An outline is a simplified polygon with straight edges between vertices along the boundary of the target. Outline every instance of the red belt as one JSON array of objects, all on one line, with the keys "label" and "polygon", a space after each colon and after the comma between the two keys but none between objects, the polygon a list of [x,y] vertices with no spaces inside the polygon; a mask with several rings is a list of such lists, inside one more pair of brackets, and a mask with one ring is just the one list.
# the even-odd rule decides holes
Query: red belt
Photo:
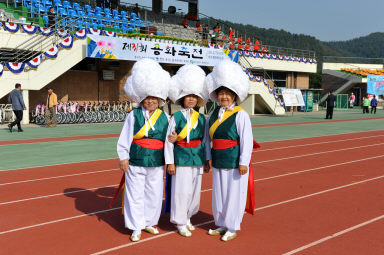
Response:
[{"label": "red belt", "polygon": [[189,144],[188,142],[187,144],[187,140],[181,140],[183,141],[178,141],[177,144],[178,145],[184,148],[193,148],[197,147],[201,145],[201,140],[190,140]]},{"label": "red belt", "polygon": [[132,144],[136,144],[143,148],[148,149],[152,149],[159,150],[164,148],[164,142],[160,140],[155,139],[143,138],[141,139],[133,139]]},{"label": "red belt", "polygon": [[221,150],[231,148],[236,146],[239,145],[239,141],[235,140],[223,139],[213,139],[213,147],[211,147],[215,150]]}]

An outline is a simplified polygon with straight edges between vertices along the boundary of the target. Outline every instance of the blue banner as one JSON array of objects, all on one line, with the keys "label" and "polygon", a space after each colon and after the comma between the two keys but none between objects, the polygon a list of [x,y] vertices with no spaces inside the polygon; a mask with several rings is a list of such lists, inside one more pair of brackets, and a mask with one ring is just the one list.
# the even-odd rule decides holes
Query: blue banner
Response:
[{"label": "blue banner", "polygon": [[367,92],[368,94],[377,95],[384,95],[384,75],[367,75]]}]

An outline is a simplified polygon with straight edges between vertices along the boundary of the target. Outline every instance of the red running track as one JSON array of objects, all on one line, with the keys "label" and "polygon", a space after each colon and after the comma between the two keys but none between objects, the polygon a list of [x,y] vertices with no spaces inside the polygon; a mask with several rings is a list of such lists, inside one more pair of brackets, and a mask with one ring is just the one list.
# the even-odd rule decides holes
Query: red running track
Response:
[{"label": "red running track", "polygon": [[[161,236],[155,239],[145,233],[142,238],[149,241],[132,244],[128,240],[128,231],[124,229],[122,218],[118,210],[88,216],[84,214],[106,209],[114,189],[108,188],[91,191],[87,189],[100,185],[110,185],[114,178],[120,176],[117,171],[29,182],[34,171],[39,172],[37,178],[55,177],[51,174],[64,175],[70,168],[73,174],[77,174],[67,163],[61,171],[50,172],[39,169],[17,170],[31,174],[25,180],[18,176],[9,176],[10,172],[0,173],[1,184],[24,180],[28,182],[4,185],[8,191],[16,195],[11,199],[24,199],[30,197],[28,192],[38,190],[40,195],[45,195],[71,188],[83,189],[69,195],[59,195],[54,197],[0,205],[0,235],[0,245],[7,254],[31,253],[48,254],[87,254],[126,244],[130,246],[110,252],[116,254],[141,252],[147,254],[155,248],[159,254],[166,253],[175,254],[182,251],[186,254],[192,254],[197,244],[204,249],[199,253],[210,254],[218,252],[226,254],[237,253],[242,249],[252,249],[253,254],[282,254],[341,230],[378,216],[384,209],[381,204],[371,201],[382,201],[383,178],[371,179],[383,175],[382,169],[369,167],[371,165],[381,165],[384,161],[380,154],[379,146],[366,149],[360,148],[347,151],[320,154],[299,158],[289,158],[299,154],[305,146],[308,154],[359,146],[355,141],[331,142],[348,138],[341,136],[334,136],[272,143],[266,143],[265,150],[274,149],[255,153],[256,158],[255,179],[274,177],[270,179],[256,181],[257,212],[254,217],[246,215],[238,238],[230,243],[226,244],[206,235],[206,229],[214,225],[207,223],[198,228],[191,239],[182,238],[175,234],[166,234],[174,229],[167,216],[161,218]],[[193,220],[194,224],[212,221],[210,201],[211,192],[208,190],[202,193],[201,211]],[[36,224],[44,224],[49,221],[68,218],[75,216],[80,217],[12,232],[7,231]],[[102,170],[102,165],[96,165],[92,162],[89,170],[87,164],[75,169],[79,172]],[[204,177],[203,190],[210,187],[210,174]],[[373,138],[364,138],[365,145],[384,141]],[[327,167],[331,164],[341,164],[349,161],[372,158],[350,164]],[[286,150],[278,148],[295,145],[308,145]],[[359,135],[367,137],[379,135],[378,131]],[[280,175],[298,172],[305,170],[309,171],[277,177]],[[8,201],[1,192],[0,201]],[[354,254],[341,252],[336,247],[337,254]],[[323,142],[321,146],[310,144]],[[335,187],[343,187],[336,190],[329,190]],[[315,195],[318,191],[328,191]],[[361,181],[356,185],[344,187]],[[282,201],[287,201],[282,204],[275,204]],[[2,181],[3,174],[7,181]],[[319,167],[324,168],[316,170],[311,170]]]}]

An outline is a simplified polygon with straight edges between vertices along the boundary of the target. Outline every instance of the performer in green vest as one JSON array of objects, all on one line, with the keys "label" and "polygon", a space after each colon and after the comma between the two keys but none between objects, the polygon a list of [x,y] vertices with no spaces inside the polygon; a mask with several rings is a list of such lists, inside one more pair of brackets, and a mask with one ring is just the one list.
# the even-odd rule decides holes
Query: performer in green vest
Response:
[{"label": "performer in green vest", "polygon": [[[249,86],[249,78],[243,71],[239,65],[229,60],[226,60],[219,63],[206,78],[206,82],[209,95],[212,101],[216,102],[220,105],[209,115],[206,124],[205,134],[206,138],[206,154],[207,162],[204,169],[209,172],[213,167],[212,202],[212,207],[215,224],[219,227],[215,230],[210,229],[208,235],[223,235],[220,240],[225,241],[233,240],[236,236],[236,231],[240,230],[240,226],[247,203],[248,186],[250,173],[249,169],[253,147],[253,138],[251,122],[249,116],[238,104],[242,102],[248,96]],[[248,211],[253,214],[253,208]],[[253,186],[253,176],[252,178],[252,188]],[[212,141],[212,150],[210,147]]]},{"label": "performer in green vest", "polygon": [[175,113],[169,123],[167,134],[169,135],[169,139],[165,143],[165,160],[168,168],[168,172],[171,176],[171,186],[170,219],[172,223],[177,224],[178,233],[183,236],[188,237],[192,236],[191,231],[195,229],[191,222],[190,218],[199,211],[200,201],[201,184],[203,171],[203,166],[206,160],[205,155],[204,133],[205,131],[205,116],[197,111],[196,107],[204,107],[207,96],[205,84],[205,72],[198,66],[189,64],[180,68],[176,74],[172,77],[170,85],[169,97],[174,103],[182,106],[182,110]]},{"label": "performer in green vest", "polygon": [[123,210],[126,228],[133,230],[131,241],[139,241],[141,237],[141,231],[144,230],[152,234],[158,234],[159,232],[155,225],[157,225],[161,211],[163,191],[164,161],[164,145],[169,119],[168,115],[158,108],[160,102],[167,98],[170,76],[156,61],[149,59],[142,59],[134,64],[130,76],[125,85],[125,91],[129,98],[134,101],[139,102],[140,106],[129,113],[125,122],[117,144],[117,150],[120,160],[120,168],[124,173],[122,183],[124,183],[124,187]]}]

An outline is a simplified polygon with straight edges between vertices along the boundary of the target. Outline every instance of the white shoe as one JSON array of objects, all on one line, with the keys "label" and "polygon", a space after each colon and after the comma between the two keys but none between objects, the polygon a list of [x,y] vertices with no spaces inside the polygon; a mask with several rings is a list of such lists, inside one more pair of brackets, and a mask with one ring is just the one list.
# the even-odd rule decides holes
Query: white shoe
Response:
[{"label": "white shoe", "polygon": [[221,240],[226,242],[234,239],[237,235],[236,236],[236,231],[230,231],[228,230],[221,238]]},{"label": "white shoe", "polygon": [[148,227],[147,227],[143,230],[151,234],[155,235],[159,234],[159,233],[158,229],[152,226]]},{"label": "white shoe", "polygon": [[133,232],[130,238],[130,239],[132,242],[136,242],[140,240],[141,238],[141,232],[140,230],[137,230],[133,231]]},{"label": "white shoe", "polygon": [[181,236],[188,237],[192,236],[192,234],[188,229],[187,225],[179,225],[177,226],[178,232]]},{"label": "white shoe", "polygon": [[186,226],[189,231],[194,231],[195,229],[195,228],[192,224],[190,220],[191,219],[189,219]]},{"label": "white shoe", "polygon": [[223,227],[219,227],[219,228],[212,230],[213,229],[209,229],[208,234],[214,236],[220,235],[224,235],[226,233],[227,229]]}]

